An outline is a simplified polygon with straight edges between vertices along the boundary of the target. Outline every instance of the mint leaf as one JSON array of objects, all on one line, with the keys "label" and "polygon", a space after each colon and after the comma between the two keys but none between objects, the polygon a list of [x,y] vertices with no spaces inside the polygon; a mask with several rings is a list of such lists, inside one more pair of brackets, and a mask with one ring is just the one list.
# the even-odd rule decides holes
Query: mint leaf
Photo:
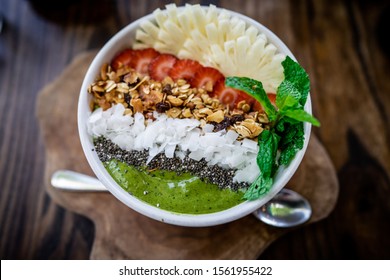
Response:
[{"label": "mint leaf", "polygon": [[[275,125],[274,127],[275,131],[279,134],[278,135],[282,136],[283,135],[282,133],[286,130],[289,125],[289,121],[288,119],[287,121],[288,117],[283,117],[285,118],[281,118]],[[294,119],[293,121],[295,121]]]},{"label": "mint leaf", "polygon": [[304,106],[306,102],[309,90],[310,90],[310,83],[308,75],[304,69],[296,62],[292,60],[288,55],[285,60],[281,63],[284,68],[284,72],[285,80],[286,80],[292,83],[297,90],[301,93],[301,96],[299,102],[302,106]]},{"label": "mint leaf", "polygon": [[279,160],[279,164],[282,165],[288,165],[292,160],[295,156],[297,152],[301,149],[299,145],[295,142],[293,142],[282,151]]},{"label": "mint leaf", "polygon": [[305,111],[304,111],[303,107],[299,102],[301,95],[297,88],[291,82],[284,80],[280,85],[277,90],[276,100],[276,104],[279,109],[279,116],[286,116],[297,121],[307,122],[311,123],[316,126],[320,126],[320,122],[314,117]]},{"label": "mint leaf", "polygon": [[316,126],[320,126],[320,122],[313,116],[308,113],[302,109],[288,109],[282,113],[284,114],[284,115],[292,119],[303,122],[308,122]]},{"label": "mint leaf", "polygon": [[225,80],[225,85],[236,89],[244,91],[248,94],[254,98],[263,106],[264,110],[267,115],[269,120],[272,121],[276,119],[277,113],[276,109],[271,103],[263,87],[262,83],[253,79],[245,77],[227,77]]},{"label": "mint leaf", "polygon": [[297,152],[303,148],[304,142],[304,127],[302,122],[300,122],[293,124],[286,122],[285,121],[284,130],[281,134],[281,139],[279,143],[279,148],[281,151],[278,163],[280,165],[288,165],[295,156]]},{"label": "mint leaf", "polygon": [[283,137],[282,131],[283,132],[288,128],[290,124],[296,124],[300,122],[298,121],[290,118],[286,116],[283,117],[279,119],[279,120],[274,127],[275,130],[280,137]]},{"label": "mint leaf", "polygon": [[276,99],[276,105],[281,113],[288,108],[301,106],[300,105],[301,94],[300,92],[290,81],[284,80],[279,86],[277,90]]},{"label": "mint leaf", "polygon": [[290,143],[299,139],[304,136],[304,127],[302,122],[299,122],[294,124],[288,123],[286,121],[285,128],[285,129],[283,133],[278,133],[278,135],[282,138],[279,142],[279,147],[280,149],[284,149]]},{"label": "mint leaf", "polygon": [[245,193],[243,197],[244,199],[249,200],[255,200],[257,199],[268,192],[272,186],[273,182],[273,178],[264,178],[261,173],[258,177],[251,185]]},{"label": "mint leaf", "polygon": [[244,195],[244,198],[248,200],[253,200],[257,199],[269,191],[273,183],[273,176],[275,172],[277,167],[276,162],[276,156],[278,148],[278,144],[281,138],[275,133],[269,130],[264,130],[259,136],[258,140],[259,146],[259,152],[257,158],[257,163],[260,169],[260,174],[258,178],[251,185]]},{"label": "mint leaf", "polygon": [[264,130],[259,136],[258,138],[259,150],[257,158],[257,163],[264,178],[272,177],[274,172],[276,163],[275,161],[278,148],[278,144],[281,138],[275,133],[269,130]]}]

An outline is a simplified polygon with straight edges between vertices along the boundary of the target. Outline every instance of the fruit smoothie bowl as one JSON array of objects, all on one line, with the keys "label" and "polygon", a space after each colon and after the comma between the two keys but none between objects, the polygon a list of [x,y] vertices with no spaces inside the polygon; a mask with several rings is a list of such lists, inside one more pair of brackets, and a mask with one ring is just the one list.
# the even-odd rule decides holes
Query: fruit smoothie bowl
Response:
[{"label": "fruit smoothie bowl", "polygon": [[243,15],[213,6],[187,5],[181,8],[171,4],[126,26],[108,41],[98,53],[88,69],[81,88],[78,106],[78,128],[83,151],[95,175],[116,198],[135,211],[159,221],[175,225],[195,227],[218,225],[244,217],[262,206],[282,189],[297,170],[307,147],[312,123],[318,126],[318,121],[312,117],[308,75],[299,65],[290,51],[276,35],[259,23]]}]

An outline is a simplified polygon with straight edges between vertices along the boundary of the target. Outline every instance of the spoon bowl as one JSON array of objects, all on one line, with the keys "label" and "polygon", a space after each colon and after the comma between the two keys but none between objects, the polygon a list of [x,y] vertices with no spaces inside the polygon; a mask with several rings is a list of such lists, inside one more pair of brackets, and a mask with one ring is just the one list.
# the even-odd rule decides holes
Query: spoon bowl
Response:
[{"label": "spoon bowl", "polygon": [[253,215],[261,221],[269,225],[282,228],[293,227],[304,223],[310,219],[312,211],[310,204],[306,199],[299,194],[289,189],[284,188],[275,196],[271,200],[255,211],[254,210]]}]

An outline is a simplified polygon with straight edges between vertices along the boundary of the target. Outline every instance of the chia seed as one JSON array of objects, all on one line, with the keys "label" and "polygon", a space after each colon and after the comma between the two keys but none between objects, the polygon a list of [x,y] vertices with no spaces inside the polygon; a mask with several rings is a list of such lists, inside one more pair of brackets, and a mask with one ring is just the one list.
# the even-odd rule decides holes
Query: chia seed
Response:
[{"label": "chia seed", "polygon": [[242,188],[246,188],[250,185],[244,182],[238,183],[233,181],[233,179],[236,169],[225,169],[217,165],[210,165],[203,159],[197,161],[188,157],[188,154],[182,159],[176,157],[168,158],[162,153],[157,155],[146,165],[149,154],[147,150],[139,151],[134,150],[130,151],[123,150],[118,146],[108,139],[104,137],[99,137],[94,140],[95,149],[99,158],[103,162],[107,162],[113,159],[117,160],[138,168],[145,168],[151,170],[157,169],[159,170],[174,171],[179,175],[183,173],[189,173],[200,178],[203,181],[218,185],[222,189],[229,188],[235,191]]}]

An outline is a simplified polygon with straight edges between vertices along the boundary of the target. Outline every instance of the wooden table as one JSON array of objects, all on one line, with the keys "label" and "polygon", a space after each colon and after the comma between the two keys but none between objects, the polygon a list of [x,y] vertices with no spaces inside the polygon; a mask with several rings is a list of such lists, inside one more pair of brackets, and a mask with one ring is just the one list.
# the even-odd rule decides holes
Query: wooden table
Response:
[{"label": "wooden table", "polygon": [[[340,187],[339,199],[335,209],[327,219],[289,233],[270,246],[260,257],[266,259],[377,259],[390,258],[390,154],[390,84],[389,80],[390,48],[386,39],[390,15],[390,5],[387,0],[367,3],[350,1],[201,1],[202,5],[210,3],[245,14],[262,23],[273,31],[285,42],[311,76],[314,113],[321,121],[322,127],[313,131],[328,152],[337,170]],[[89,257],[95,233],[93,223],[86,218],[68,211],[54,203],[44,188],[45,149],[36,118],[35,105],[38,92],[48,83],[55,79],[77,55],[87,50],[99,48],[115,33],[130,22],[172,1],[44,1],[0,0],[0,11],[3,21],[0,39],[0,258],[5,259],[85,259]]]}]

